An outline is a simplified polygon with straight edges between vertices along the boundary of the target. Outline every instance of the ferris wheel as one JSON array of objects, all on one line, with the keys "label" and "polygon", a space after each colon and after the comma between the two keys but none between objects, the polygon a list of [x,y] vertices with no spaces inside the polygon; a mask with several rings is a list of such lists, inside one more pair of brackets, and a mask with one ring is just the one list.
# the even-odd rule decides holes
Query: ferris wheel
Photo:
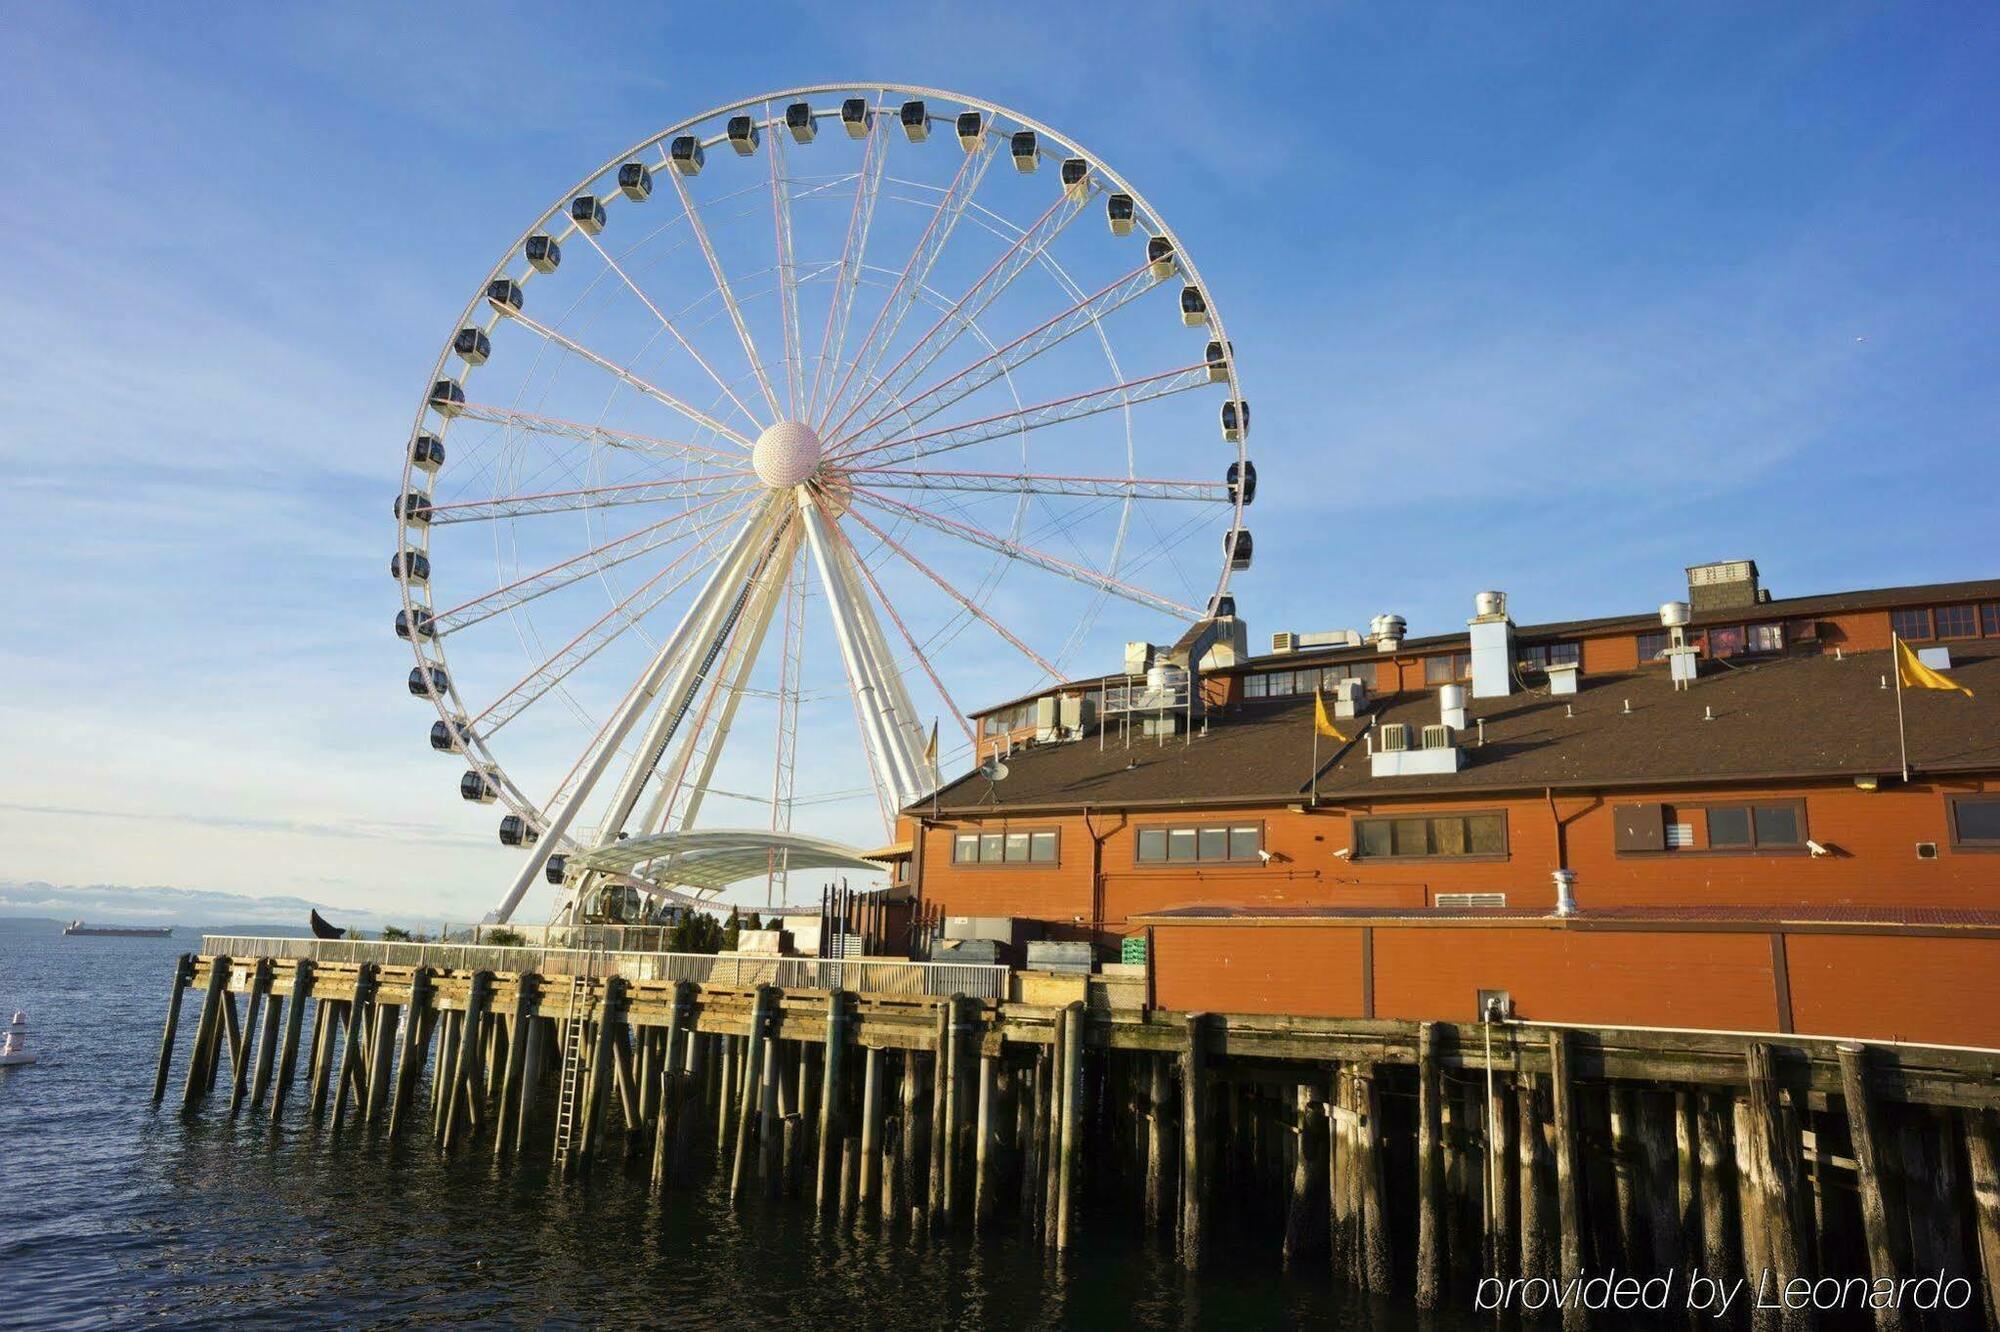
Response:
[{"label": "ferris wheel", "polygon": [[1174,630],[1213,611],[1251,557],[1249,411],[1219,311],[1180,240],[1132,185],[1077,145],[1019,113],[959,94],[917,87],[832,85],[783,90],[721,107],[653,135],[585,176],[522,232],[466,305],[431,373],[406,449],[391,570],[402,593],[394,628],[416,654],[408,692],[436,706],[430,746],[463,762],[457,781],[465,801],[503,808],[498,839],[526,856],[489,919],[507,921],[539,879],[555,885],[558,913],[602,883],[705,895],[760,874],[780,897],[786,870],[843,866],[975,748],[961,699],[1005,698],[1063,678],[1078,655],[1169,621]]}]

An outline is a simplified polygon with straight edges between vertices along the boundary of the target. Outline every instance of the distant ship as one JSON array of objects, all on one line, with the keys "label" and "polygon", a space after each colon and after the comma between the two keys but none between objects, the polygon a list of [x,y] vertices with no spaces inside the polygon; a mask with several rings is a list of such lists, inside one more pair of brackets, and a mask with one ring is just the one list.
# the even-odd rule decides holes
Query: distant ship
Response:
[{"label": "distant ship", "polygon": [[138,937],[156,938],[170,936],[174,930],[172,926],[90,926],[79,920],[73,920],[64,928],[63,935]]}]

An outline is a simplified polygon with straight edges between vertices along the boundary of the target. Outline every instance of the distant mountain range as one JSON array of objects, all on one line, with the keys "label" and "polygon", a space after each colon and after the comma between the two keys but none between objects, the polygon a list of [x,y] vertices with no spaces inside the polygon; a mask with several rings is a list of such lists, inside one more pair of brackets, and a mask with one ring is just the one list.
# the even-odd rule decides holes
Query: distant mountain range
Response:
[{"label": "distant mountain range", "polygon": [[[102,885],[55,885],[40,881],[0,881],[0,917],[23,916],[68,920],[79,918],[93,924],[134,924],[212,927],[223,925],[280,925],[302,930],[312,909],[342,927],[376,930],[387,921],[375,912],[314,902],[295,896],[258,897],[215,891],[154,886]],[[426,922],[399,919],[393,922],[408,926]]]}]

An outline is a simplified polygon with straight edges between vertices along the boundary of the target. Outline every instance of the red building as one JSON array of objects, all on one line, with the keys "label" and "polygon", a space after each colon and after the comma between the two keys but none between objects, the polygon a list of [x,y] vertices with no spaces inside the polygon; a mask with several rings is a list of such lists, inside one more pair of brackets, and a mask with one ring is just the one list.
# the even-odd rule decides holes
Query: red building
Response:
[{"label": "red building", "polygon": [[[983,746],[1007,751],[1004,780],[969,774],[904,814],[916,890],[928,915],[1030,918],[1051,936],[1111,944],[1144,934],[1152,1003],[1181,1010],[1469,1020],[1490,991],[1524,1020],[1800,1032],[2000,1047],[2000,579],[1773,600],[1748,561],[1692,569],[1683,611],[1517,626],[1489,593],[1464,631],[1412,639],[1385,616],[1369,632],[1249,657],[1233,620],[1207,623],[1130,675],[1075,683],[1000,705],[978,717]],[[1892,630],[1973,692],[1897,689]],[[1315,734],[1315,691],[1324,697],[1339,737]]]}]

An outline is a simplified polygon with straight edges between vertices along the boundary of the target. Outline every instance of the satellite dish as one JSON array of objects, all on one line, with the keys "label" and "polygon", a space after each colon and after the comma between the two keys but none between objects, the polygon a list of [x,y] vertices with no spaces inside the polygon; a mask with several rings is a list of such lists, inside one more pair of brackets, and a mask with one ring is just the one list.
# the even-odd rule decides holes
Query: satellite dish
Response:
[{"label": "satellite dish", "polygon": [[996,782],[1004,779],[1009,775],[1010,767],[996,755],[980,765],[977,771],[983,777],[990,782]]}]

